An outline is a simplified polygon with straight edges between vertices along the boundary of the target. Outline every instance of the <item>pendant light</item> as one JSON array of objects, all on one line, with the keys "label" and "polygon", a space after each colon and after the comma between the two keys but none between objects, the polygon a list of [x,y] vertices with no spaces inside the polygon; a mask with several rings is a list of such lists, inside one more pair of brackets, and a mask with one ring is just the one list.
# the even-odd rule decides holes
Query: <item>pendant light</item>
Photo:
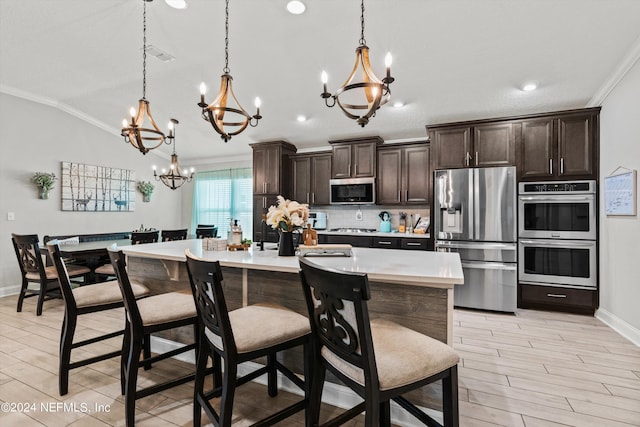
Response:
[{"label": "pendant light", "polygon": [[[163,142],[170,143],[166,140],[165,135],[159,128],[153,118],[150,111],[149,102],[146,98],[146,51],[147,47],[146,42],[146,3],[154,0],[143,0],[143,88],[142,97],[139,101],[137,113],[133,107],[130,108],[130,122],[123,120],[121,134],[124,138],[125,142],[130,144],[144,154],[160,146]],[[150,122],[150,127],[145,127],[145,118]]]},{"label": "pendant light", "polygon": [[[328,78],[327,73],[323,71],[321,77],[323,85],[323,92],[321,96],[328,107],[339,106],[347,117],[354,120],[362,127],[366,125],[371,117],[375,116],[377,109],[390,100],[390,91],[389,86],[394,80],[390,73],[390,68],[392,60],[390,52],[385,56],[386,77],[381,80],[372,72],[369,57],[369,50],[364,37],[365,22],[364,17],[364,0],[361,0],[361,34],[359,45],[356,49],[356,61],[353,69],[343,85],[333,95],[327,91],[327,84]],[[361,80],[356,80],[357,76],[361,76]],[[334,102],[329,102],[330,98]]]},{"label": "pendant light", "polygon": [[232,78],[229,67],[229,0],[226,0],[225,17],[225,65],[221,79],[220,89],[216,97],[211,104],[205,103],[206,85],[201,83],[200,88],[201,96],[198,105],[202,109],[201,113],[204,120],[208,121],[225,142],[229,141],[233,135],[239,134],[246,129],[247,125],[257,126],[258,122],[262,117],[260,114],[260,98],[255,98],[255,105],[257,109],[256,114],[252,116],[240,105],[232,89]]},{"label": "pendant light", "polygon": [[172,118],[169,125],[169,134],[167,137],[173,144],[173,152],[171,156],[171,163],[168,171],[165,169],[162,170],[162,174],[157,175],[156,167],[153,165],[154,176],[157,181],[162,181],[162,183],[173,190],[179,188],[187,182],[191,182],[194,176],[194,167],[189,172],[186,168],[181,172],[178,160],[178,156],[175,149],[175,125],[179,123],[177,120]]}]

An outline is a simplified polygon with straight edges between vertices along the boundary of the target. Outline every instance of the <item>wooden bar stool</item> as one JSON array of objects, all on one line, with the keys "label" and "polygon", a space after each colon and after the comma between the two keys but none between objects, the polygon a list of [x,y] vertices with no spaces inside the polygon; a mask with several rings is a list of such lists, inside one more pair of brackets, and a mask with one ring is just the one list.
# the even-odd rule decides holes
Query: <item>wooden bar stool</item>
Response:
[{"label": "wooden bar stool", "polygon": [[[121,387],[125,398],[125,420],[128,427],[135,426],[135,401],[148,396],[188,382],[195,378],[195,372],[141,389],[137,388],[138,371],[141,365],[146,369],[150,368],[151,364],[192,350],[197,350],[197,340],[199,336],[198,319],[193,297],[190,293],[172,292],[150,296],[140,300],[136,300],[131,282],[127,273],[125,257],[122,251],[109,250],[109,256],[114,267],[124,302],[127,317],[123,346]],[[184,326],[193,326],[195,342],[181,346],[165,353],[151,356],[149,338],[154,333],[176,328]],[[143,359],[139,358],[143,351]]]},{"label": "wooden bar stool", "polygon": [[321,267],[304,258],[299,258],[301,269],[300,274],[311,323],[315,354],[314,359],[319,366],[314,366],[311,395],[311,416],[315,426],[318,422],[325,371],[329,371],[363,398],[364,402],[328,421],[325,426],[339,425],[365,411],[365,426],[390,426],[390,399],[394,401],[427,426],[441,425],[401,395],[436,381],[442,380],[444,425],[448,427],[459,426],[457,365],[460,357],[452,348],[441,342],[385,319],[369,319],[367,305],[370,295],[367,274],[340,271]]},{"label": "wooden bar stool", "polygon": [[168,241],[185,240],[187,237],[188,230],[186,227],[185,229],[167,230],[162,230],[161,235],[161,241],[163,242]]},{"label": "wooden bar stool", "polygon": [[[65,304],[65,312],[61,330],[59,358],[59,391],[60,395],[68,394],[69,371],[73,369],[121,355],[122,349],[77,361],[71,362],[71,350],[124,334],[124,324],[120,330],[74,343],[74,336],[79,316],[91,313],[119,308],[124,306],[120,288],[115,280],[72,289],[66,265],[62,259],[59,247],[53,240],[46,246],[57,271],[59,285]],[[141,285],[132,285],[132,291],[136,299],[148,294],[149,290]]]},{"label": "wooden bar stool", "polygon": [[[187,250],[187,268],[201,324],[201,344],[198,352],[194,404],[194,427],[201,427],[201,409],[205,411],[211,422],[218,427],[231,426],[234,396],[237,387],[267,373],[268,383],[268,395],[277,396],[277,370],[304,391],[306,397],[254,424],[264,426],[272,425],[308,407],[309,385],[311,360],[309,319],[286,308],[277,305],[255,304],[228,312],[223,290],[223,276],[218,262],[197,259]],[[276,355],[280,351],[303,345],[305,357],[304,370],[305,382],[277,360]],[[242,377],[237,377],[238,365],[264,356],[267,362],[265,366]],[[209,357],[213,359],[214,375],[213,390],[204,391],[205,368]],[[220,412],[216,412],[209,400],[221,395]],[[310,421],[309,412],[305,411],[308,426]],[[220,371],[222,366],[224,370],[222,381]]]},{"label": "wooden bar stool", "polygon": [[196,238],[200,239],[208,237],[210,238],[217,237],[218,228],[213,225],[210,225],[198,224],[196,230]]},{"label": "wooden bar stool", "polygon": [[[35,296],[38,297],[36,312],[37,317],[41,315],[44,301],[55,298],[60,298],[60,289],[58,285],[58,274],[55,266],[45,267],[39,245],[39,239],[37,234],[29,235],[19,235],[12,232],[12,241],[19,264],[22,277],[22,283],[17,305],[17,312],[21,312],[24,299]],[[67,272],[70,278],[83,277],[83,282],[86,284],[90,269],[84,266],[68,265]],[[30,283],[35,283],[40,286],[37,290],[27,288]]]},{"label": "wooden bar stool", "polygon": [[131,232],[131,243],[132,245],[148,243],[154,243],[158,242],[159,234],[158,229],[153,231],[149,231]]}]

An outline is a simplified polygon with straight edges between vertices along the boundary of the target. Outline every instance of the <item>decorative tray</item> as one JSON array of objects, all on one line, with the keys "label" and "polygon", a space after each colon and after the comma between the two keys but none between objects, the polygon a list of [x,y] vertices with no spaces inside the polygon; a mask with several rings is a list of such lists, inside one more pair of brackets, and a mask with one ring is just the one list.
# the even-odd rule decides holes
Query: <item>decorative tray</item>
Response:
[{"label": "decorative tray", "polygon": [[299,250],[300,256],[306,257],[307,256],[341,256],[348,257],[352,256],[352,246],[349,244],[321,244],[316,246],[299,245]]}]

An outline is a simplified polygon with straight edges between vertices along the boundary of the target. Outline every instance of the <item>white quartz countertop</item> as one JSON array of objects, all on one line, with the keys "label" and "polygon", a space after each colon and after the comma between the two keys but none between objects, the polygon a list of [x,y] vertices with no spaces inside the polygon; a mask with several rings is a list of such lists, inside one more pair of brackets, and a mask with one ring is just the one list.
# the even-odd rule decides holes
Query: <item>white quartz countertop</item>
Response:
[{"label": "white quartz countertop", "polygon": [[[313,261],[319,265],[345,271],[367,273],[370,280],[433,287],[451,287],[457,284],[463,284],[464,278],[459,255],[454,253],[366,248],[353,248],[353,257],[314,257]],[[123,246],[119,247],[127,256],[158,259],[166,261],[185,261],[185,250],[189,249],[195,256],[220,262],[221,266],[271,271],[295,273],[299,271],[298,257],[279,257],[274,244],[265,244],[265,251],[260,251],[255,245],[246,251],[202,251],[202,240],[192,239],[189,240]]]}]

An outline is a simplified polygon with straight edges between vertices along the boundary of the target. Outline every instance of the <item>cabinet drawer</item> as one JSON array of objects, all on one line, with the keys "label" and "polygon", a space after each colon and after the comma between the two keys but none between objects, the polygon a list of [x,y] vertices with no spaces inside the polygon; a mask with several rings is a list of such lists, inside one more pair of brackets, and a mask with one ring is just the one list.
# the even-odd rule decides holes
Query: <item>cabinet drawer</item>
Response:
[{"label": "cabinet drawer", "polygon": [[547,286],[527,285],[519,284],[518,306],[521,308],[536,308],[570,312],[587,313],[592,314],[597,307],[597,290],[589,290]]},{"label": "cabinet drawer", "polygon": [[402,239],[397,238],[377,237],[373,237],[372,242],[372,247],[377,248],[400,249],[400,240]]},{"label": "cabinet drawer", "polygon": [[424,238],[401,238],[401,248],[409,250],[428,250],[428,239]]}]

